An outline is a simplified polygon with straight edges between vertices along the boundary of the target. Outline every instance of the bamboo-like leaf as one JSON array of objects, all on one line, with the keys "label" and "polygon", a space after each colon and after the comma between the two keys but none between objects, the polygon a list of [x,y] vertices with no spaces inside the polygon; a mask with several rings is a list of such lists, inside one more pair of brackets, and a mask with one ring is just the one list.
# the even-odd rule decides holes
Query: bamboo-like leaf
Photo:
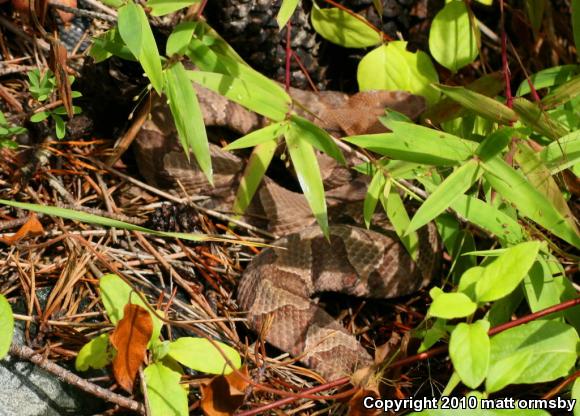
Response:
[{"label": "bamboo-like leaf", "polygon": [[161,94],[163,87],[163,74],[161,64],[161,60],[153,34],[146,15],[142,7],[132,2],[129,2],[118,10],[118,29],[121,37],[131,52],[139,61],[157,93]]},{"label": "bamboo-like leaf", "polygon": [[166,53],[168,57],[170,57],[175,54],[181,55],[185,53],[194,33],[194,31],[197,26],[197,22],[193,21],[186,21],[181,23],[180,23],[174,28],[169,37],[167,41],[166,49]]},{"label": "bamboo-like leaf", "polygon": [[457,197],[465,193],[480,177],[483,173],[477,160],[472,159],[457,169],[443,181],[421,206],[412,219],[407,230],[407,233],[414,231],[425,225],[448,208]]},{"label": "bamboo-like leaf", "polygon": [[209,147],[206,131],[201,110],[194,88],[187,76],[187,72],[181,63],[182,62],[178,62],[166,70],[165,74],[166,82],[166,92],[168,99],[171,112],[173,116],[178,134],[186,156],[188,157],[191,149],[202,171],[205,175],[210,183],[213,184],[213,177]]},{"label": "bamboo-like leaf", "polygon": [[329,234],[326,202],[325,200],[323,184],[317,159],[312,145],[301,138],[301,129],[295,129],[292,124],[285,135],[286,142],[291,159],[304,195],[313,213],[325,236],[328,238]]},{"label": "bamboo-like leaf", "polygon": [[464,107],[472,111],[481,116],[503,124],[509,124],[517,121],[517,116],[514,111],[505,105],[494,99],[463,87],[453,87],[441,85],[434,86],[446,95],[460,104]]},{"label": "bamboo-like leaf", "polygon": [[513,100],[513,108],[520,118],[522,122],[533,129],[537,132],[545,136],[554,140],[567,134],[568,130],[550,116],[547,112],[543,111],[535,104],[521,97],[519,97]]},{"label": "bamboo-like leaf", "polygon": [[565,169],[569,168],[580,162],[580,130],[577,130],[551,143],[542,150],[540,157],[553,174]]},{"label": "bamboo-like leaf", "polygon": [[542,99],[542,104],[544,109],[549,109],[557,107],[577,97],[580,93],[580,76],[576,76],[570,80],[556,88],[556,89]]},{"label": "bamboo-like leaf", "polygon": [[385,186],[386,181],[382,171],[377,169],[368,187],[365,197],[363,205],[363,215],[365,224],[368,229],[370,226],[371,220],[374,213],[381,194]]},{"label": "bamboo-like leaf", "polygon": [[519,143],[515,157],[519,165],[531,184],[547,198],[555,209],[568,221],[570,227],[578,233],[578,229],[575,223],[575,218],[568,205],[558,186],[552,177],[550,171],[543,163],[536,153],[524,143]]},{"label": "bamboo-like leaf", "polygon": [[472,156],[477,147],[477,143],[461,139],[453,135],[410,123],[389,121],[388,126],[393,132],[387,133],[345,137],[343,140],[386,156],[400,160],[439,166],[454,165]]},{"label": "bamboo-like leaf", "polygon": [[380,34],[361,20],[367,20],[360,16],[360,20],[345,11],[335,7],[322,9],[314,5],[311,11],[311,20],[315,31],[328,41],[347,48],[363,48],[373,46],[381,43],[382,39]]},{"label": "bamboo-like leaf", "polygon": [[326,131],[315,125],[311,122],[301,117],[293,115],[290,118],[291,123],[289,128],[293,129],[300,138],[308,142],[313,146],[324,153],[325,153],[340,163],[344,165],[346,162],[339,147],[338,146]]},{"label": "bamboo-like leaf", "polygon": [[[385,186],[383,192],[380,196],[381,202],[389,220],[395,229],[397,235],[408,252],[413,259],[418,260],[419,240],[417,232],[412,232],[408,234],[404,234],[410,224],[410,220],[405,206],[397,190],[390,186]],[[391,185],[389,181],[387,185]]]},{"label": "bamboo-like leaf", "polygon": [[[536,90],[547,88],[564,83],[580,72],[580,65],[566,65],[551,67],[540,71],[534,74],[529,77],[530,81]],[[521,96],[525,95],[531,92],[531,89],[527,80],[523,80],[518,89],[516,95]]]},{"label": "bamboo-like leaf", "polygon": [[485,161],[493,157],[503,151],[511,141],[511,138],[514,133],[514,129],[509,127],[503,127],[494,131],[481,143],[476,151],[476,153],[481,160]]},{"label": "bamboo-like leaf", "polygon": [[185,240],[200,242],[201,241],[207,241],[226,242],[230,243],[234,242],[238,244],[256,246],[265,246],[262,244],[228,239],[199,233],[164,232],[153,230],[140,226],[113,219],[102,217],[97,215],[65,208],[34,204],[20,202],[0,199],[0,204],[6,205],[35,212],[81,222],[107,227],[123,229],[133,231],[137,231],[162,237],[171,238],[179,238]]},{"label": "bamboo-like leaf", "polygon": [[259,85],[254,84],[251,79],[247,79],[237,78],[219,73],[206,72],[200,71],[188,71],[189,79],[213,91],[217,92],[235,102],[257,113],[276,121],[283,121],[289,109],[289,102],[279,100],[277,96],[271,94],[262,89]]},{"label": "bamboo-like leaf", "polygon": [[276,19],[280,30],[285,26],[294,13],[300,1],[301,0],[283,0],[278,13]]},{"label": "bamboo-like leaf", "polygon": [[242,137],[227,145],[224,149],[228,151],[240,149],[257,146],[264,143],[269,142],[284,135],[289,125],[283,121],[278,123],[274,123],[261,129],[252,132]]},{"label": "bamboo-like leaf", "polygon": [[200,0],[147,0],[147,7],[151,8],[151,15],[156,16],[162,16],[176,11],[190,6],[200,2]]},{"label": "bamboo-like leaf", "polygon": [[568,222],[543,194],[527,181],[520,173],[516,171],[504,161],[497,156],[481,164],[486,171],[485,178],[496,191],[505,199],[515,205],[521,214],[542,226],[555,235],[575,246],[580,248],[580,237],[576,231],[570,227]]},{"label": "bamboo-like leaf", "polygon": [[256,145],[247,164],[239,185],[233,207],[233,211],[237,214],[242,214],[248,207],[275,153],[278,143],[276,138],[270,140]]}]

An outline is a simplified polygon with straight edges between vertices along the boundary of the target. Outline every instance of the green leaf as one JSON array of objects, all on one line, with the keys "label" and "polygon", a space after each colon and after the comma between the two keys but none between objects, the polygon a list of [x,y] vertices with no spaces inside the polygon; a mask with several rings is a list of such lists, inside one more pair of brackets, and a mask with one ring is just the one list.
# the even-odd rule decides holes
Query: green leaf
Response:
[{"label": "green leaf", "polygon": [[204,338],[182,337],[170,343],[169,351],[169,355],[180,363],[194,370],[211,374],[230,374],[233,370],[227,363],[222,354],[223,352],[237,370],[241,367],[241,358],[237,351],[227,345],[217,341],[213,342],[218,346],[222,353],[208,340]]},{"label": "green leaf", "polygon": [[[553,320],[534,321],[512,328],[492,337],[491,342],[491,359],[486,388],[488,392],[497,391],[509,384],[516,383],[531,384],[548,382],[567,375],[577,359],[577,351],[578,335],[572,326]],[[508,383],[492,383],[491,376],[497,372],[509,373],[511,370],[511,376]],[[523,355],[529,355],[528,360],[524,359]]]},{"label": "green leaf", "polygon": [[227,75],[215,73],[199,71],[188,71],[188,75],[189,79],[207,88],[220,94],[250,110],[276,121],[283,121],[290,108],[290,100],[283,99],[262,88],[267,85],[257,84],[250,78],[246,79],[242,77],[238,78]]},{"label": "green leaf", "polygon": [[533,353],[528,350],[514,351],[512,354],[497,361],[492,362],[492,364],[489,369],[486,381],[486,392],[491,393],[501,390],[507,385],[515,383],[520,377],[527,367],[531,364],[533,357]]},{"label": "green leaf", "polygon": [[451,1],[445,5],[445,7],[437,13],[433,19],[429,35],[429,49],[432,55],[439,63],[453,72],[457,72],[461,68],[469,64],[474,61],[478,54],[478,46],[479,28],[472,28],[467,8],[464,2],[460,1]]},{"label": "green leaf", "polygon": [[147,392],[147,398],[151,416],[187,416],[189,413],[188,407],[187,392],[185,388],[180,384],[181,374],[158,362],[149,365],[143,370]]},{"label": "green leaf", "polygon": [[513,102],[513,108],[520,118],[523,123],[542,135],[554,140],[567,134],[568,134],[568,130],[546,112],[539,108],[539,106],[521,97],[517,97]]},{"label": "green leaf", "polygon": [[278,145],[277,139],[270,139],[269,141],[261,143],[255,146],[247,164],[239,185],[233,207],[234,213],[241,214],[246,210],[255,194],[274,155]]},{"label": "green leaf", "polygon": [[240,149],[257,146],[274,140],[275,141],[286,133],[288,126],[287,122],[280,122],[271,124],[261,129],[252,132],[242,137],[227,145],[224,149],[228,151]]},{"label": "green leaf", "polygon": [[280,30],[285,26],[291,17],[294,13],[298,5],[300,0],[282,0],[282,3],[278,12],[276,19]]},{"label": "green leaf", "polygon": [[175,54],[183,55],[187,49],[192,38],[195,30],[197,26],[197,22],[193,21],[187,21],[180,23],[174,28],[169,37],[167,41],[166,50],[166,54],[170,57]]},{"label": "green leaf", "polygon": [[290,118],[290,124],[289,128],[294,131],[297,136],[309,143],[317,149],[333,158],[341,164],[347,164],[338,146],[327,132],[309,121],[296,115],[292,115]]},{"label": "green leaf", "polygon": [[419,353],[426,351],[432,347],[436,343],[443,338],[447,336],[446,321],[445,319],[435,319],[432,326],[428,329],[420,333],[422,340],[421,344],[418,350],[418,354]]},{"label": "green leaf", "polygon": [[471,157],[477,147],[477,143],[461,139],[453,135],[411,123],[390,121],[387,126],[394,132],[388,133],[353,136],[342,138],[346,141],[394,159],[439,166],[454,165]]},{"label": "green leaf", "polygon": [[465,385],[473,389],[477,388],[484,380],[488,372],[490,356],[490,340],[488,335],[489,325],[488,321],[480,320],[472,324],[459,323],[450,335],[449,352],[455,370],[458,374]]},{"label": "green leaf", "polygon": [[386,45],[382,45],[370,52],[360,61],[357,72],[358,85],[361,91],[378,90],[402,90],[424,96],[429,104],[433,105],[439,98],[439,93],[430,84],[438,82],[438,75],[428,55],[421,51],[414,53],[406,51],[407,42],[401,41],[392,41]]},{"label": "green leaf", "polygon": [[66,134],[66,126],[64,120],[58,115],[52,112],[51,117],[54,120],[55,124],[56,135],[59,140],[64,138]]},{"label": "green leaf", "polygon": [[485,161],[502,152],[507,147],[511,140],[511,138],[514,134],[514,129],[509,127],[502,127],[496,130],[495,130],[482,142],[480,144],[476,151],[476,153],[481,160]]},{"label": "green leaf", "polygon": [[540,157],[553,174],[557,173],[563,170],[571,167],[580,162],[580,130],[577,130],[551,143],[540,152]]},{"label": "green leaf", "polygon": [[189,151],[192,151],[201,169],[211,184],[213,184],[213,175],[209,145],[200,106],[195,91],[191,82],[188,78],[187,72],[181,63],[179,61],[165,71],[166,83],[166,92],[171,110],[179,136],[180,141],[184,149],[185,155],[189,157]]},{"label": "green leaf", "polygon": [[161,60],[153,34],[146,15],[142,7],[132,2],[129,2],[118,10],[118,29],[121,37],[131,52],[139,61],[153,86],[159,95],[163,88],[163,76]]},{"label": "green leaf", "polygon": [[289,127],[285,137],[288,150],[302,190],[307,201],[313,213],[325,236],[328,238],[328,223],[327,210],[324,192],[323,184],[317,159],[312,145],[301,137],[302,129],[296,128],[296,124],[292,123]]},{"label": "green leaf", "polygon": [[360,16],[360,20],[345,11],[338,8],[327,8],[321,9],[314,4],[311,11],[311,20],[315,31],[328,41],[347,48],[363,48],[376,45],[382,42],[382,38],[379,32],[372,29],[369,25],[363,22],[367,20]]},{"label": "green leaf", "polygon": [[408,229],[407,233],[417,230],[432,220],[447,209],[459,196],[463,194],[479,179],[483,172],[477,160],[472,159],[457,169],[443,181],[431,195],[425,200],[412,219]]},{"label": "green leaf", "polygon": [[49,117],[50,113],[47,111],[43,111],[36,113],[31,116],[30,119],[31,122],[36,123],[43,121]]},{"label": "green leaf", "polygon": [[[536,90],[555,86],[564,83],[580,72],[580,65],[566,65],[551,67],[540,71],[530,76],[530,81]],[[531,92],[531,89],[527,80],[523,80],[516,93],[517,96],[522,96]]]},{"label": "green leaf", "polygon": [[[575,399],[576,404],[580,403],[580,379],[577,378],[574,382],[571,391],[571,397],[574,401]],[[576,405],[574,408],[574,416],[580,416],[580,406]]]},{"label": "green leaf", "polygon": [[12,310],[10,304],[4,296],[0,294],[0,360],[4,358],[8,353],[12,342],[14,331],[14,319]]},{"label": "green leaf", "polygon": [[496,100],[474,91],[461,87],[451,87],[437,84],[436,88],[440,90],[446,95],[466,108],[481,116],[502,124],[511,124],[517,120],[517,115],[513,110]]},{"label": "green leaf", "polygon": [[120,7],[124,4],[123,0],[101,0],[103,4],[112,7],[116,9]]},{"label": "green leaf", "polygon": [[101,334],[91,340],[82,347],[75,360],[75,369],[78,371],[86,371],[90,368],[97,369],[101,369],[111,363],[113,350],[109,346],[109,334]]},{"label": "green leaf", "polygon": [[559,212],[561,216],[567,220],[570,228],[578,232],[578,229],[575,223],[576,219],[569,207],[559,187],[552,176],[550,171],[543,163],[536,153],[526,143],[518,143],[515,158],[524,174],[528,179],[530,183],[548,199],[553,207]]},{"label": "green leaf", "polygon": [[113,55],[117,56],[125,60],[136,61],[137,59],[131,52],[121,37],[116,27],[115,27],[94,38],[93,39],[93,45],[90,51],[90,55],[94,58],[97,63],[106,59]]},{"label": "green leaf", "polygon": [[390,186],[390,182],[387,182],[387,184],[380,195],[380,199],[388,218],[401,242],[414,260],[418,260],[419,240],[418,234],[414,232],[407,234],[405,232],[410,224],[410,220],[404,204],[398,192]]},{"label": "green leaf", "polygon": [[477,301],[475,290],[477,282],[481,279],[486,267],[474,266],[465,271],[461,276],[457,290],[469,296],[473,301]]},{"label": "green leaf", "polygon": [[114,274],[106,274],[101,277],[99,281],[99,290],[105,309],[110,320],[115,325],[124,317],[124,308],[127,303],[138,305],[147,310],[151,317],[154,329],[150,338],[149,347],[158,339],[163,322],[151,312],[151,307],[145,304],[134,290],[118,276]]},{"label": "green leaf", "polygon": [[485,178],[490,184],[503,198],[516,206],[520,213],[541,225],[557,236],[579,248],[580,246],[580,237],[561,214],[553,207],[549,200],[523,177],[520,173],[516,171],[504,161],[496,156],[481,165],[486,169]]},{"label": "green leaf", "polygon": [[363,205],[363,214],[366,227],[369,228],[373,214],[374,214],[378,200],[384,189],[386,181],[383,173],[381,170],[377,170],[374,175],[368,187],[365,197]]},{"label": "green leaf", "polygon": [[576,76],[563,84],[559,86],[547,95],[541,101],[544,109],[549,109],[557,107],[565,103],[570,101],[575,98],[580,94],[580,76]]},{"label": "green leaf", "polygon": [[441,293],[435,297],[429,308],[428,313],[429,316],[448,319],[463,318],[471,315],[477,310],[477,304],[472,301],[468,296],[462,293]]},{"label": "green leaf", "polygon": [[[554,279],[548,265],[544,259],[540,257],[531,268],[524,280],[524,293],[531,312],[535,312],[560,303],[562,296],[566,290],[561,280]],[[553,319],[563,314],[561,313],[549,315],[549,319]]]},{"label": "green leaf", "polygon": [[176,11],[190,6],[194,4],[199,3],[200,0],[147,0],[147,7],[152,8],[151,15],[156,16],[162,16]]},{"label": "green leaf", "polygon": [[540,243],[536,241],[532,241],[519,244],[509,248],[490,264],[486,266],[482,276],[477,282],[476,287],[476,296],[478,302],[488,302],[496,300],[508,295],[517,287],[527,274],[534,262],[537,256],[540,247]]}]

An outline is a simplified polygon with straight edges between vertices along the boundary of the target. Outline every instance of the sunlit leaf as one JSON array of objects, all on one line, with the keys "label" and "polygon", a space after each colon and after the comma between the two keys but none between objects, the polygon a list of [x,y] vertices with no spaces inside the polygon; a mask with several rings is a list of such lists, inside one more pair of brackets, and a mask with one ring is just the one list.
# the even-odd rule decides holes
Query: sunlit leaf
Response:
[{"label": "sunlit leaf", "polygon": [[237,351],[227,345],[217,341],[211,342],[204,338],[182,337],[170,343],[169,350],[169,356],[186,366],[197,371],[212,374],[230,374],[233,370],[223,357],[222,352],[236,369],[241,368],[241,359]]},{"label": "sunlit leaf", "polygon": [[539,106],[521,97],[519,97],[513,100],[513,108],[520,118],[522,122],[539,133],[554,140],[567,134],[568,130],[562,125],[551,117],[548,113],[539,108]]},{"label": "sunlit leaf", "polygon": [[160,362],[155,362],[147,366],[143,371],[147,392],[147,398],[151,413],[151,416],[187,416],[189,413],[188,409],[187,392],[180,383],[181,374],[166,366]]},{"label": "sunlit leaf", "polygon": [[271,124],[261,129],[253,131],[227,145],[224,149],[228,151],[257,146],[277,139],[285,134],[288,126],[285,122]]},{"label": "sunlit leaf", "polygon": [[558,139],[547,146],[540,152],[540,157],[545,164],[550,170],[552,174],[556,173],[573,166],[580,162],[580,130],[578,130]]},{"label": "sunlit leaf", "polygon": [[301,0],[282,0],[282,3],[276,17],[279,29],[282,29],[287,23],[290,19],[294,13],[297,7]]},{"label": "sunlit leaf", "polygon": [[377,203],[386,183],[384,175],[382,171],[377,170],[374,175],[368,187],[365,197],[363,205],[363,214],[366,227],[368,228],[370,227],[371,219],[375,211]]},{"label": "sunlit leaf", "polygon": [[448,319],[463,318],[471,315],[477,310],[477,304],[471,300],[468,296],[462,293],[441,293],[435,297],[429,308],[428,313],[429,316]]},{"label": "sunlit leaf", "polygon": [[197,26],[197,22],[193,21],[187,21],[180,23],[174,28],[169,37],[167,41],[166,50],[166,54],[170,57],[175,54],[184,54],[188,47],[194,32],[194,31]]},{"label": "sunlit leaf", "polygon": [[450,335],[449,352],[455,370],[459,375],[463,383],[467,386],[473,389],[477,388],[485,378],[488,372],[490,356],[490,340],[487,332],[489,329],[489,322],[480,320],[472,324],[459,323]]},{"label": "sunlit leaf", "polygon": [[338,8],[318,8],[315,4],[311,11],[311,20],[315,31],[327,40],[338,45],[349,48],[362,48],[376,45],[382,42],[382,35],[363,22],[364,18],[361,15],[359,19]]},{"label": "sunlit leaf", "polygon": [[[580,66],[578,65],[569,64],[560,66],[550,67],[531,75],[529,79],[536,90],[562,84],[567,81],[580,72]],[[523,80],[517,90],[516,95],[521,96],[525,95],[531,92],[531,89],[528,80]]]},{"label": "sunlit leaf", "polygon": [[147,0],[147,7],[151,8],[151,15],[156,16],[162,16],[173,12],[190,6],[199,2],[201,0]]},{"label": "sunlit leaf", "polygon": [[301,140],[305,140],[317,149],[325,153],[340,163],[345,164],[346,162],[339,147],[325,130],[322,129],[311,122],[301,117],[294,115],[290,116],[290,124],[289,128],[294,131],[295,135],[300,137]]},{"label": "sunlit leaf", "polygon": [[75,369],[78,371],[86,371],[90,368],[97,369],[103,368],[112,362],[112,351],[109,346],[109,334],[101,334],[91,340],[82,347],[75,360]]},{"label": "sunlit leaf", "polygon": [[6,298],[0,293],[0,360],[5,357],[8,353],[12,342],[14,331],[14,319],[11,307]]}]

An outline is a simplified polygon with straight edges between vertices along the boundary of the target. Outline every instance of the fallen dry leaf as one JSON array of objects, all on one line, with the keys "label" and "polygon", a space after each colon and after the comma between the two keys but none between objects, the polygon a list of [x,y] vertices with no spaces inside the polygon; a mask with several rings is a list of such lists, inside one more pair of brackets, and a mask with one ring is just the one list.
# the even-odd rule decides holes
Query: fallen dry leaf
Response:
[{"label": "fallen dry leaf", "polygon": [[378,400],[379,396],[376,391],[372,390],[363,389],[359,389],[351,398],[348,403],[349,408],[348,412],[348,416],[373,416],[378,415],[382,412],[378,409],[369,409],[364,406],[364,399],[367,397],[372,397]]},{"label": "fallen dry leaf", "polygon": [[[201,403],[201,408],[205,416],[226,416],[233,415],[237,408],[239,408],[243,403],[246,389],[249,383],[236,372],[233,372],[226,376],[215,376],[208,385],[201,385],[202,398]],[[239,371],[247,378],[248,376],[247,366],[243,366]]]},{"label": "fallen dry leaf", "polygon": [[27,221],[22,225],[18,231],[9,237],[0,237],[0,241],[8,245],[12,245],[16,244],[26,237],[28,236],[32,237],[40,235],[44,232],[42,225],[35,214],[31,213]]},{"label": "fallen dry leaf", "polygon": [[152,319],[148,311],[143,307],[133,304],[127,304],[124,309],[124,316],[118,323],[110,338],[111,343],[118,352],[113,360],[113,373],[118,384],[125,390],[130,393],[132,392],[134,383],[139,367],[143,363],[148,343],[153,330],[153,324]]}]

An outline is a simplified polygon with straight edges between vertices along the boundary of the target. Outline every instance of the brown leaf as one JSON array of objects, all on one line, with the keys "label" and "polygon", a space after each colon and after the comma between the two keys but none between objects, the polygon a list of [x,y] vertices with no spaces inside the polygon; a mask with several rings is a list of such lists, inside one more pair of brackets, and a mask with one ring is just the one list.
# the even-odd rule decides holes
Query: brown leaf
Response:
[{"label": "brown leaf", "polygon": [[49,67],[54,73],[59,97],[61,100],[69,118],[73,118],[72,89],[68,77],[68,73],[71,71],[67,63],[67,51],[64,45],[56,39],[48,38],[51,48],[49,60]]},{"label": "brown leaf", "polygon": [[0,241],[8,245],[15,245],[23,239],[28,236],[32,237],[40,235],[44,232],[44,230],[36,215],[33,212],[29,217],[27,221],[22,225],[18,231],[9,237],[0,237]]},{"label": "brown leaf", "polygon": [[[205,416],[226,416],[233,415],[236,410],[243,404],[244,397],[248,382],[235,371],[226,376],[217,376],[213,378],[209,385],[201,385],[202,400],[201,401],[201,408]],[[244,366],[239,370],[247,379],[248,375],[247,367]]]},{"label": "brown leaf", "polygon": [[372,390],[363,389],[359,389],[351,398],[348,403],[349,408],[348,412],[348,416],[373,416],[381,414],[381,411],[378,409],[369,409],[364,406],[364,399],[369,396],[377,399],[380,397],[376,391]]},{"label": "brown leaf", "polygon": [[130,393],[132,392],[134,383],[139,367],[143,363],[148,343],[153,330],[153,323],[149,312],[144,308],[140,306],[132,304],[127,304],[124,309],[124,317],[118,322],[117,326],[110,337],[110,341],[117,351],[117,353],[113,361],[113,373],[118,384],[125,390]]}]

